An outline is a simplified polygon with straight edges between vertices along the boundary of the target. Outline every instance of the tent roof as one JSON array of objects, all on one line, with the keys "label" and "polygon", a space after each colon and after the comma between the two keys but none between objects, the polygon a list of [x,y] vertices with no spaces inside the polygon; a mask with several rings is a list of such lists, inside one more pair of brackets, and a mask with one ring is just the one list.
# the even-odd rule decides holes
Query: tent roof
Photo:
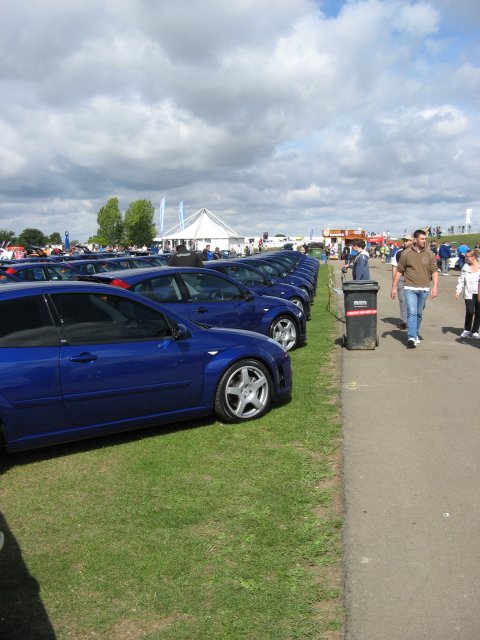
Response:
[{"label": "tent roof", "polygon": [[184,227],[182,230],[180,223],[166,231],[164,235],[155,239],[156,241],[165,240],[173,240],[202,239],[215,238],[213,239],[228,238],[242,239],[245,237],[222,221],[206,208],[202,208],[190,216],[185,221]]}]

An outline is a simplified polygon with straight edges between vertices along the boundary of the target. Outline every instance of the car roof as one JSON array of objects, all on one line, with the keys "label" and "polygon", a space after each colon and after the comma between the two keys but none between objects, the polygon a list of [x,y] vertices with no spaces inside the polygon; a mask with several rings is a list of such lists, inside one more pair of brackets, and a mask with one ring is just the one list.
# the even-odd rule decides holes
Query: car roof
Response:
[{"label": "car roof", "polygon": [[56,281],[42,280],[44,281],[30,282],[23,282],[23,281],[2,285],[0,291],[0,295],[10,291],[20,292],[31,291],[35,292],[47,289],[79,289],[87,287],[92,287],[110,291],[112,290],[106,285],[100,283],[83,281]]},{"label": "car roof", "polygon": [[150,275],[156,273],[164,275],[164,274],[181,273],[189,272],[194,273],[203,273],[207,275],[211,275],[211,270],[205,267],[200,267],[154,266],[152,267],[144,267],[128,270],[114,270],[103,273],[96,274],[96,276],[106,277],[115,276],[123,279],[132,278],[139,275]]}]

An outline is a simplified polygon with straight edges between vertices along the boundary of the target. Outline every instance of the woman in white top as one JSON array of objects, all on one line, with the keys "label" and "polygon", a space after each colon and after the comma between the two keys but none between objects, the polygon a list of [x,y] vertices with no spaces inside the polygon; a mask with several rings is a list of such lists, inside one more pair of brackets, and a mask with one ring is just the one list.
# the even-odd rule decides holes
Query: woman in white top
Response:
[{"label": "woman in white top", "polygon": [[479,329],[480,325],[480,303],[478,294],[479,290],[480,264],[479,266],[477,251],[469,250],[465,255],[465,264],[462,269],[457,284],[455,296],[458,299],[463,288],[466,312],[465,317],[464,330],[460,337],[463,338],[469,338],[480,339]]}]

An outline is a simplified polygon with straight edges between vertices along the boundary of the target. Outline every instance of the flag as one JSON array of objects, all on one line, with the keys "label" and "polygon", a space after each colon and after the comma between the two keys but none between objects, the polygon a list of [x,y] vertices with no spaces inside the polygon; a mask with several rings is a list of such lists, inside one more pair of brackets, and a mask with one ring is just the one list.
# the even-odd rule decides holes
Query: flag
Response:
[{"label": "flag", "polygon": [[179,204],[179,220],[180,226],[183,231],[184,228],[184,204],[182,200]]},{"label": "flag", "polygon": [[67,251],[70,247],[69,235],[69,231],[65,231],[65,248]]},{"label": "flag", "polygon": [[472,223],[472,219],[473,209],[469,208],[467,209],[466,210],[466,225],[471,225]]},{"label": "flag", "polygon": [[164,233],[163,232],[164,226],[165,206],[166,202],[166,198],[164,197],[163,197],[160,204],[160,234]]}]

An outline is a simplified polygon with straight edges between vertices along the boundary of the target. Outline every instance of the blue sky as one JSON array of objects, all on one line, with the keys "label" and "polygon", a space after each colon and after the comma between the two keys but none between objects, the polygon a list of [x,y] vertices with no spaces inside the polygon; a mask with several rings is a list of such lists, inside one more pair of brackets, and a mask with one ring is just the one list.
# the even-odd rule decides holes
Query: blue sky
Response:
[{"label": "blue sky", "polygon": [[16,231],[35,226],[47,232],[70,230],[70,237],[85,240],[96,228],[96,213],[111,196],[118,196],[123,210],[135,199],[149,198],[158,209],[161,197],[167,197],[166,228],[178,222],[178,202],[184,201],[186,217],[204,206],[242,233],[259,236],[263,231],[300,235],[330,227],[360,227],[394,234],[425,225],[456,226],[464,221],[466,208],[473,208],[473,228],[480,231],[480,121],[480,20],[477,1],[352,0],[347,2],[312,0],[238,0],[233,4],[217,0],[87,0],[83,2],[6,0],[0,4],[0,227]]}]

